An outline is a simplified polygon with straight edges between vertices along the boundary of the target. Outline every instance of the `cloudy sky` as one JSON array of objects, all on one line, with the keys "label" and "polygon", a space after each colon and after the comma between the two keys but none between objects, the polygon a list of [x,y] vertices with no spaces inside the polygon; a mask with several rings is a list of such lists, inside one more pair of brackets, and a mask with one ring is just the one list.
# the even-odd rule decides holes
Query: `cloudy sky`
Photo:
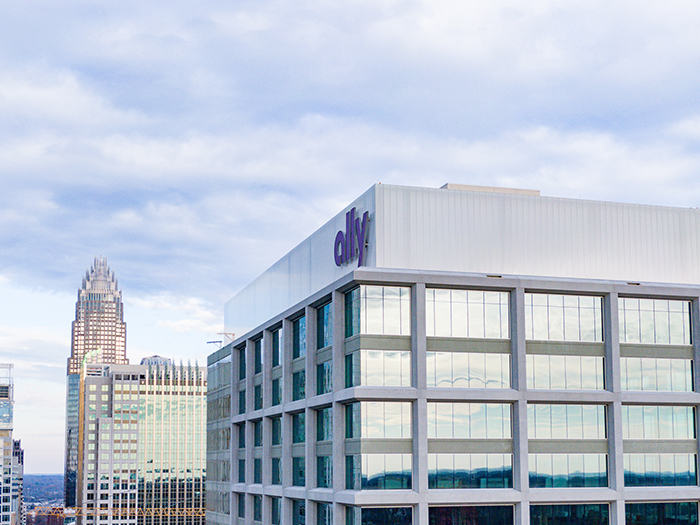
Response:
[{"label": "cloudy sky", "polygon": [[700,206],[700,3],[684,1],[516,0],[435,0],[169,1],[24,0],[0,5],[0,361],[16,364],[16,436],[23,439],[28,473],[62,472],[63,452],[65,369],[77,288],[96,254],[106,256],[124,291],[128,352],[133,361],[153,353],[204,363],[222,326],[224,301],[375,182],[438,187],[446,182],[540,189],[543,195],[693,207]]}]

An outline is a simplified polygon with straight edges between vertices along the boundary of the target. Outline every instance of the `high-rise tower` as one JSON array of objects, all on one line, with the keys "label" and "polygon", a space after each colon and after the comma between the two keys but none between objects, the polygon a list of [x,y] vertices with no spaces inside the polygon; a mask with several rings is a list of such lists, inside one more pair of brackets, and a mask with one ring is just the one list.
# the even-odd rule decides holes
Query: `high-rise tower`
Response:
[{"label": "high-rise tower", "polygon": [[2,503],[0,507],[0,524],[5,525],[24,525],[23,482],[23,451],[19,440],[13,440],[13,409],[14,397],[13,374],[13,365],[0,363],[0,465],[1,469],[0,482],[0,492],[2,496]]},{"label": "high-rise tower", "polygon": [[97,257],[83,279],[76,304],[76,317],[72,324],[71,356],[67,360],[67,375],[66,445],[65,482],[65,506],[74,506],[76,502],[76,481],[78,457],[79,395],[80,370],[83,363],[129,364],[126,355],[126,325],[123,319],[123,306],[121,292],[114,274],[110,269],[105,257]]}]

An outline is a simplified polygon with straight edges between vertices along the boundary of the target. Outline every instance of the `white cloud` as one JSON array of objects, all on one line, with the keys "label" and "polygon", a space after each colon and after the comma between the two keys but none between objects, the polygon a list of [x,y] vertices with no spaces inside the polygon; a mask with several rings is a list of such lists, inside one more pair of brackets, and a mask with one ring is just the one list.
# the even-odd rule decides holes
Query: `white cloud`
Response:
[{"label": "white cloud", "polygon": [[[97,254],[107,255],[124,291],[131,361],[155,353],[203,363],[222,324],[222,303],[374,182],[438,187],[447,181],[540,189],[545,195],[688,206],[700,203],[700,103],[695,92],[700,79],[700,5],[688,2],[518,1],[394,0],[217,2],[152,4],[133,0],[89,6],[82,0],[55,2],[31,0],[6,6],[0,24],[0,288],[0,359],[14,359],[20,376],[32,390],[18,401],[18,411],[41,419],[34,393],[62,384],[76,290],[83,272]],[[52,441],[62,458],[60,439],[33,426],[39,448]]]}]

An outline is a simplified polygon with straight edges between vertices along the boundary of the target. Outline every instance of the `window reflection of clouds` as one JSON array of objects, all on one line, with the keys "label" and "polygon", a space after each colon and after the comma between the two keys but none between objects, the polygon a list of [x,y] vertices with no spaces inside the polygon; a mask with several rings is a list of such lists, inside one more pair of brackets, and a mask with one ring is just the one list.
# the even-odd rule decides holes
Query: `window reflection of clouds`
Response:
[{"label": "window reflection of clouds", "polygon": [[693,406],[654,406],[622,405],[623,439],[695,439],[695,412]]},{"label": "window reflection of clouds", "polygon": [[605,406],[598,405],[528,404],[528,433],[530,439],[606,439],[605,412]]},{"label": "window reflection of clouds", "polygon": [[487,403],[427,403],[428,425],[428,437],[438,439],[444,438],[465,439],[500,439],[512,437],[511,424],[511,404]]},{"label": "window reflection of clouds", "polygon": [[602,327],[602,297],[527,293],[525,293],[525,314],[526,338],[530,340],[578,341],[599,342],[603,340]]},{"label": "window reflection of clouds", "polygon": [[620,342],[627,343],[686,345],[691,344],[690,327],[690,301],[651,299],[620,298],[618,302]]},{"label": "window reflection of clouds", "polygon": [[426,360],[427,386],[431,387],[454,388],[510,388],[510,354],[459,352],[427,352]]},{"label": "window reflection of clouds", "polygon": [[620,369],[622,390],[663,391],[692,391],[692,360],[688,359],[655,358],[639,357],[628,357],[620,359]]},{"label": "window reflection of clouds", "polygon": [[426,294],[426,328],[428,336],[474,338],[484,338],[505,339],[509,338],[509,294],[505,292],[495,292],[440,289],[427,289]]}]

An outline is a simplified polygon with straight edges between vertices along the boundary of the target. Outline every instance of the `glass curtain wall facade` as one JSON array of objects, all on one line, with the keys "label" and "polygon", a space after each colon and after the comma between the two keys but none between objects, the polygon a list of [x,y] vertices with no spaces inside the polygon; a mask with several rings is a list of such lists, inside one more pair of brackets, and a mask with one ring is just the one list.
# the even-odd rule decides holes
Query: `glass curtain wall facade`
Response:
[{"label": "glass curtain wall facade", "polygon": [[[155,365],[86,365],[81,376],[80,389],[80,437],[77,499],[84,516],[77,518],[80,524],[167,525],[196,525],[204,522],[206,467],[206,405],[207,371],[195,366],[178,366],[160,358]],[[169,514],[163,514],[160,509],[169,509]],[[180,516],[176,515],[175,509],[180,509]]]},{"label": "glass curtain wall facade", "polygon": [[262,525],[284,523],[362,525],[391,523],[395,525],[552,524],[697,524],[699,492],[697,472],[697,406],[694,363],[699,350],[692,334],[698,322],[696,289],[675,289],[665,297],[664,289],[598,284],[590,289],[552,280],[522,281],[481,277],[455,277],[452,286],[432,284],[429,274],[411,281],[404,272],[400,284],[384,281],[342,285],[279,317],[209,357],[209,371],[223,370],[216,388],[210,387],[209,406],[233,406],[230,419],[222,408],[209,417],[208,440],[218,448],[209,452],[209,470],[218,474],[210,489],[219,503],[207,512],[209,522]]}]

